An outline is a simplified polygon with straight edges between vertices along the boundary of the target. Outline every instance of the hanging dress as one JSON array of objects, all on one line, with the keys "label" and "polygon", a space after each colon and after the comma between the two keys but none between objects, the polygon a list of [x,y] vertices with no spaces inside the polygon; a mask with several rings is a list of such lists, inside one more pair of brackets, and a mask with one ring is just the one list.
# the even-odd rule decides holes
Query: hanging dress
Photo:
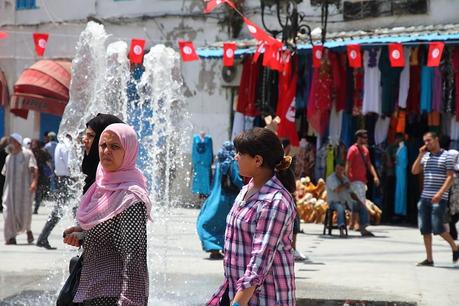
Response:
[{"label": "hanging dress", "polygon": [[408,157],[407,148],[404,144],[398,148],[396,155],[396,179],[395,202],[395,214],[405,216],[407,213],[407,173]]},{"label": "hanging dress", "polygon": [[210,136],[206,135],[202,141],[200,135],[195,135],[193,139],[192,156],[193,175],[192,186],[192,192],[196,194],[206,195],[210,195],[211,169],[213,157],[212,139]]}]

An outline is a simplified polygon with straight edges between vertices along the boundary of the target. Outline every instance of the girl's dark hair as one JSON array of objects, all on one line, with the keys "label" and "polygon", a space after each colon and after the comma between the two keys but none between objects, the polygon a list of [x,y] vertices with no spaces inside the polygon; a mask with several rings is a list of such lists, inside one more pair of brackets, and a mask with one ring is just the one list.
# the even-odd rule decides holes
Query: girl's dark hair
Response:
[{"label": "girl's dark hair", "polygon": [[[254,158],[257,154],[263,158],[263,166],[275,171],[276,176],[287,190],[292,193],[296,190],[296,184],[294,175],[291,169],[292,165],[285,169],[284,152],[281,142],[275,133],[268,129],[264,128],[255,128],[239,134],[234,140],[234,143],[236,151],[241,154],[247,154]],[[278,168],[283,169],[283,170],[278,170]]]}]

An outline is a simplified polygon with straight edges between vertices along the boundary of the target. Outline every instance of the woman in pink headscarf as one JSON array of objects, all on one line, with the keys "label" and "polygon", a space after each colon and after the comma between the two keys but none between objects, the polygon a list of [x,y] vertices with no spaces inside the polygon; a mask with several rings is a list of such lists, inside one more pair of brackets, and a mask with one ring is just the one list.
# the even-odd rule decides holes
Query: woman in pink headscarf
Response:
[{"label": "woman in pink headscarf", "polygon": [[151,204],[146,189],[146,181],[141,171],[135,166],[138,152],[138,142],[134,128],[122,123],[117,123],[108,126],[101,135],[99,142],[100,163],[98,167],[95,182],[83,196],[77,214],[78,226],[72,227],[65,230],[64,242],[74,246],[80,246],[80,239],[84,236],[84,254],[80,282],[73,302],[85,305],[147,305],[149,288],[147,262],[147,243],[146,224],[150,214]]}]

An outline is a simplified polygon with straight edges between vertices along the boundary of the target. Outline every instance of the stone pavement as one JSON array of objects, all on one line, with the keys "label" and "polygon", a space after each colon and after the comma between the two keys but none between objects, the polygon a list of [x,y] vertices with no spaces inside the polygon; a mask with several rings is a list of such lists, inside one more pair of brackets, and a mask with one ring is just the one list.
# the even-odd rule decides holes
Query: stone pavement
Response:
[{"label": "stone pavement", "polygon": [[[459,305],[459,292],[457,288],[459,281],[459,266],[451,264],[451,253],[446,243],[439,239],[434,239],[434,256],[436,268],[415,267],[415,263],[424,258],[422,240],[416,228],[385,226],[372,227],[377,238],[362,238],[354,231],[347,240],[322,235],[322,225],[302,224],[303,234],[298,234],[298,249],[310,258],[307,262],[295,264],[298,305],[343,305],[345,300],[350,305],[356,305],[358,301],[367,301],[365,305],[395,305],[385,302],[408,302],[420,305]],[[203,305],[206,300],[218,287],[223,279],[222,262],[209,260],[201,248],[195,229],[195,220],[200,210],[179,208],[163,212],[155,212],[154,224],[150,226],[149,261],[151,280],[150,305],[161,306]],[[50,238],[51,245],[57,246],[58,250],[50,251],[27,244],[25,234],[18,236],[18,246],[4,246],[3,241],[3,218],[0,216],[0,305],[54,305],[55,296],[65,278],[68,259],[76,252],[62,244],[62,229],[72,221],[67,220],[57,226]],[[49,210],[44,208],[39,215],[33,215],[33,231],[36,237],[44,224]]]}]

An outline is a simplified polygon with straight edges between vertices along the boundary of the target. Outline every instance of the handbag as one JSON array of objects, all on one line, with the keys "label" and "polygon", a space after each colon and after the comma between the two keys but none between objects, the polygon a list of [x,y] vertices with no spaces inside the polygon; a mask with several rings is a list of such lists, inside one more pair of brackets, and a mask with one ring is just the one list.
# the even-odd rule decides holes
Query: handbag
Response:
[{"label": "handbag", "polygon": [[73,306],[82,305],[79,303],[74,303],[73,300],[76,294],[79,284],[83,262],[83,253],[82,255],[73,257],[70,261],[69,266],[69,270],[70,274],[65,283],[58,296],[56,306]]}]

